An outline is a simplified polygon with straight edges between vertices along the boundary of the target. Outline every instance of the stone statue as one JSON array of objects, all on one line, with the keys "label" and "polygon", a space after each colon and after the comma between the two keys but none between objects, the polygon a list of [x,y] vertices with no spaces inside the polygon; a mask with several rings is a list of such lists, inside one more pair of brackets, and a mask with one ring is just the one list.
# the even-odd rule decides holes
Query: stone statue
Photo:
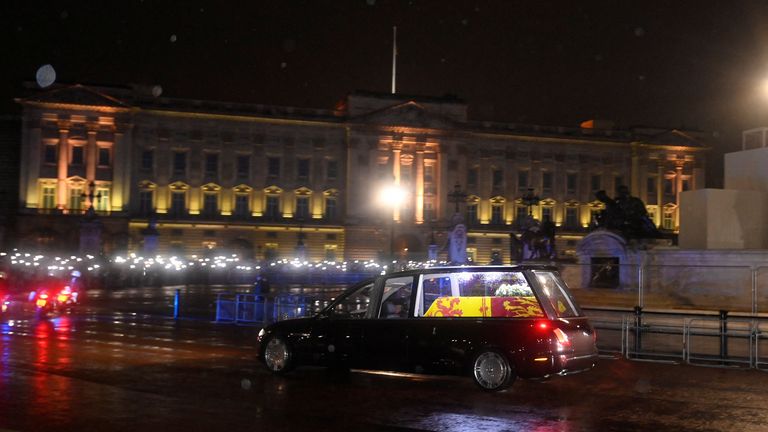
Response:
[{"label": "stone statue", "polygon": [[466,247],[467,239],[467,229],[462,216],[460,213],[455,213],[451,219],[451,227],[447,237],[448,261],[452,264],[467,264],[467,259]]},{"label": "stone statue", "polygon": [[630,195],[628,188],[624,185],[618,186],[617,195],[614,199],[607,196],[606,192],[603,190],[596,192],[596,198],[605,204],[605,209],[597,215],[597,227],[617,231],[625,238],[657,238],[661,236],[656,227],[649,217],[644,202],[640,199]]},{"label": "stone statue", "polygon": [[555,245],[555,225],[547,219],[542,223],[537,222],[529,226],[521,235],[520,240],[523,245],[523,260],[552,259],[556,258]]}]

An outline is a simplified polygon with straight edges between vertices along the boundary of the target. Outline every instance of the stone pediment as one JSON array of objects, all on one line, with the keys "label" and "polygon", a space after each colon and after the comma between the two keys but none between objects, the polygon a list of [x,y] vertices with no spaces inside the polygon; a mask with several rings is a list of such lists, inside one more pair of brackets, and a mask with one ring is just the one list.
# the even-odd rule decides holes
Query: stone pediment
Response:
[{"label": "stone pediment", "polygon": [[645,141],[652,144],[679,146],[692,147],[706,147],[705,143],[690,134],[677,130],[671,130],[653,136]]},{"label": "stone pediment", "polygon": [[455,128],[456,126],[454,121],[438,113],[431,112],[422,105],[413,101],[409,101],[404,103],[392,106],[363,115],[355,117],[354,120],[364,123],[389,126],[396,126],[436,129]]},{"label": "stone pediment", "polygon": [[129,108],[129,105],[111,96],[80,84],[70,86],[62,87],[37,94],[31,97],[23,99],[23,102],[28,102],[50,104],[57,104],[119,108]]}]

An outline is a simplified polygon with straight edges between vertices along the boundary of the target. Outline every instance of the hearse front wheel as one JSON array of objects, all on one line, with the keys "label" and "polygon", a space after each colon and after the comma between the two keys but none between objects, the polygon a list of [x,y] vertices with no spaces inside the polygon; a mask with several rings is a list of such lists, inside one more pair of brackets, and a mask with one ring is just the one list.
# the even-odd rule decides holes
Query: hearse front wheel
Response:
[{"label": "hearse front wheel", "polygon": [[493,350],[485,350],[476,355],[472,367],[472,376],[477,385],[487,391],[499,391],[508,387],[513,383],[516,376],[513,368],[505,356],[500,352]]},{"label": "hearse front wheel", "polygon": [[283,337],[279,336],[274,336],[268,340],[264,353],[264,359],[266,367],[272,372],[278,374],[282,374],[291,370],[293,366],[293,353],[291,347]]}]

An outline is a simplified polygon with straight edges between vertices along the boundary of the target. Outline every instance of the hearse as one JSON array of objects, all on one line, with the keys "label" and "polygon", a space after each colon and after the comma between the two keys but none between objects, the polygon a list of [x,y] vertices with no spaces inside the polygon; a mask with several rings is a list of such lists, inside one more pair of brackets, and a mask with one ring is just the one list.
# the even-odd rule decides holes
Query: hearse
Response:
[{"label": "hearse", "polygon": [[391,273],[355,284],[314,317],[281,321],[268,326],[259,332],[259,358],[270,371],[281,375],[301,365],[317,365],[346,370],[350,368],[440,374],[468,375],[485,391],[498,391],[510,386],[516,378],[544,378],[554,375],[565,375],[591,369],[597,360],[596,333],[574,299],[555,267],[539,265],[438,267]]}]

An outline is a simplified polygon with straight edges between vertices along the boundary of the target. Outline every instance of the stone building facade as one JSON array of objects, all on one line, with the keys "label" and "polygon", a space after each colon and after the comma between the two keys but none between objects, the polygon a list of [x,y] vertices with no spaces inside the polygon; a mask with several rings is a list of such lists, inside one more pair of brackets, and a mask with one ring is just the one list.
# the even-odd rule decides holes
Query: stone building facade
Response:
[{"label": "stone building facade", "polygon": [[[71,84],[18,99],[23,108],[18,243],[65,250],[78,244],[78,223],[91,205],[103,224],[103,251],[198,255],[212,250],[262,258],[292,258],[300,254],[310,260],[379,259],[394,256],[424,260],[429,244],[437,244],[443,258],[447,230],[457,204],[469,227],[468,254],[477,262],[510,261],[510,235],[529,211],[537,218],[555,221],[560,257],[574,256],[576,242],[584,236],[601,204],[593,195],[597,189],[613,192],[620,183],[630,186],[633,195],[643,198],[655,223],[668,231],[678,230],[678,193],[704,187],[704,156],[707,148],[698,134],[675,130],[639,129],[628,130],[550,127],[470,121],[465,103],[455,98],[412,97],[359,92],[351,94],[333,110],[324,110],[163,98],[141,89],[101,88]],[[403,191],[403,202],[381,202],[380,191],[395,184]],[[157,241],[145,242],[149,224],[158,231]],[[532,192],[540,199],[533,206],[523,198]]]}]

